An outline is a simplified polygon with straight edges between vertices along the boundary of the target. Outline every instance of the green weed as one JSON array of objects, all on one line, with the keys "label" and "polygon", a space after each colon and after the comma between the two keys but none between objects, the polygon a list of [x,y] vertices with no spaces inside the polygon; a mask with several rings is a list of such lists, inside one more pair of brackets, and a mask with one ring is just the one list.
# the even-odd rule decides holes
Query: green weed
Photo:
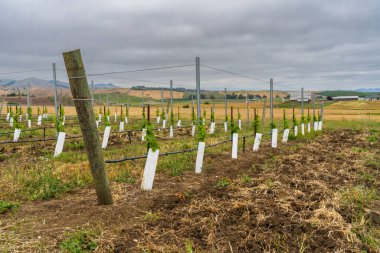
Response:
[{"label": "green weed", "polygon": [[380,159],[373,158],[369,158],[365,160],[364,164],[365,166],[376,170],[380,169]]},{"label": "green weed", "polygon": [[372,226],[371,222],[370,222],[366,220],[364,215],[361,215],[353,224],[353,231],[357,236],[360,241],[369,249],[369,252],[379,252],[380,248],[380,228],[375,226]]},{"label": "green weed", "polygon": [[287,236],[285,234],[281,234],[277,232],[275,232],[273,236],[273,239],[271,244],[273,245],[276,252],[287,252],[289,251],[287,243]]},{"label": "green weed", "polygon": [[364,186],[357,186],[353,187],[347,188],[341,192],[341,202],[342,206],[347,206],[345,207],[353,208],[356,213],[360,214],[364,213],[364,209],[369,208],[372,206],[375,200],[379,199],[376,189],[371,189]]},{"label": "green weed", "polygon": [[189,170],[193,169],[194,165],[194,154],[192,153],[183,153],[185,154],[174,155],[176,156],[165,157],[159,161],[158,166],[157,166],[159,171],[164,171],[168,172],[171,176],[178,176],[182,175],[185,170]]},{"label": "green weed", "polygon": [[218,180],[216,184],[217,187],[225,187],[229,186],[231,182],[229,178],[225,178]]},{"label": "green weed", "polygon": [[84,148],[85,146],[83,141],[72,141],[74,142],[70,142],[66,143],[66,147],[67,149],[76,150],[80,150]]},{"label": "green weed", "polygon": [[143,218],[145,222],[146,221],[149,222],[153,222],[157,221],[160,217],[159,213],[155,213],[149,212],[145,214]]},{"label": "green weed", "polygon": [[55,197],[61,193],[66,192],[84,184],[80,180],[76,181],[69,182],[65,182],[53,174],[52,169],[48,167],[37,171],[31,171],[29,177],[23,178],[23,194],[27,199],[34,200],[42,199],[43,200],[49,199]]},{"label": "green weed", "polygon": [[251,183],[253,179],[249,176],[248,175],[244,175],[241,177],[241,181],[246,184],[247,184]]},{"label": "green weed", "polygon": [[19,206],[19,204],[17,203],[9,202],[0,200],[0,214],[3,214],[10,211],[17,209]]},{"label": "green weed", "polygon": [[193,253],[193,251],[192,242],[190,240],[186,240],[185,243],[185,247],[186,253]]},{"label": "green weed", "polygon": [[[77,152],[62,152],[59,156],[52,158],[56,161],[59,161],[65,163],[74,163],[82,161],[84,161],[88,158],[87,157],[85,153]],[[52,154],[51,155],[52,157]]]},{"label": "green weed", "polygon": [[360,174],[360,177],[363,182],[367,185],[373,186],[376,182],[376,178],[371,174],[363,172],[363,173]]},{"label": "green weed", "polygon": [[374,142],[378,141],[379,133],[379,131],[375,129],[370,129],[370,136],[368,137],[368,141],[370,142]]},{"label": "green weed", "polygon": [[59,246],[60,248],[63,252],[72,253],[81,253],[94,252],[97,247],[97,245],[96,241],[98,237],[98,233],[91,230],[79,230],[72,233],[70,233],[66,234],[67,238],[67,239],[62,242]]},{"label": "green weed", "polygon": [[134,184],[136,181],[136,179],[132,177],[131,173],[127,170],[123,169],[121,175],[115,177],[114,181],[117,182],[122,182],[130,184]]},{"label": "green weed", "polygon": [[267,178],[265,181],[265,183],[269,190],[270,189],[273,187],[273,182],[271,178]]},{"label": "green weed", "polygon": [[369,150],[365,148],[355,147],[353,147],[352,150],[353,152],[360,153],[366,152]]}]

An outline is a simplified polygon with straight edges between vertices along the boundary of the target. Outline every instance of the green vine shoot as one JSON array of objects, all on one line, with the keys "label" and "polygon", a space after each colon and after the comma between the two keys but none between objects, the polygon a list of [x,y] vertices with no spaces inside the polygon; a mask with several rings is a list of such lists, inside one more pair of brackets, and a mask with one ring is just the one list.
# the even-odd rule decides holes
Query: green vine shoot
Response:
[{"label": "green vine shoot", "polygon": [[200,142],[204,142],[206,137],[206,131],[205,126],[203,122],[204,122],[202,117],[201,116],[199,123],[198,121],[197,132],[197,140]]}]

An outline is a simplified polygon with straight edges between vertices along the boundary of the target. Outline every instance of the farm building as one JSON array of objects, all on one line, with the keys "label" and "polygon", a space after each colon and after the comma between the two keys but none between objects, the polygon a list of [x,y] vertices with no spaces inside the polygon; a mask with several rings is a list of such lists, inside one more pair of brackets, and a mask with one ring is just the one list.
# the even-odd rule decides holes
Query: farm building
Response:
[{"label": "farm building", "polygon": [[[301,102],[302,100],[302,96],[301,91],[290,91],[288,92],[289,100],[292,101],[296,101]],[[307,102],[311,101],[312,97],[312,92],[310,91],[304,91],[304,102]]]},{"label": "farm building", "polygon": [[380,100],[380,95],[378,94],[372,94],[374,95],[369,95],[364,98],[364,100],[370,101],[373,100]]},{"label": "farm building", "polygon": [[359,100],[359,97],[357,96],[335,96],[337,97],[332,97],[332,100],[335,101],[352,101]]}]

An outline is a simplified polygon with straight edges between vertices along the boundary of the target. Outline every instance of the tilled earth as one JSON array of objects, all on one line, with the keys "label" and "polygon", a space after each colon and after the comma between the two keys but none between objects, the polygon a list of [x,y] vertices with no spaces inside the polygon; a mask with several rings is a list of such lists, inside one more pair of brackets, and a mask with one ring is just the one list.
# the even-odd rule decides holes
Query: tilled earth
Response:
[{"label": "tilled earth", "polygon": [[[378,156],[379,142],[368,143],[369,133],[364,131],[341,130],[322,134],[312,140],[292,141],[275,149],[270,148],[268,143],[264,143],[257,154],[250,151],[241,154],[237,160],[231,160],[229,152],[218,154],[206,154],[203,173],[199,175],[189,171],[178,177],[171,177],[160,174],[156,175],[154,190],[150,192],[144,192],[139,189],[139,182],[133,185],[118,183],[112,185],[115,202],[113,206],[97,206],[94,191],[90,189],[81,189],[53,200],[24,203],[18,211],[1,216],[0,232],[6,235],[0,242],[17,251],[59,251],[59,243],[65,238],[65,232],[86,228],[96,228],[101,231],[96,252],[185,252],[185,245],[190,245],[194,252],[360,252],[364,250],[376,252],[362,243],[352,229],[353,210],[339,205],[339,194],[343,189],[364,183],[358,174],[363,171],[376,177],[371,187],[379,189],[379,170],[375,167],[365,166],[362,155],[354,149],[372,150]],[[377,201],[373,208],[366,211],[378,218],[380,205]],[[16,223],[20,228],[14,230]]]}]

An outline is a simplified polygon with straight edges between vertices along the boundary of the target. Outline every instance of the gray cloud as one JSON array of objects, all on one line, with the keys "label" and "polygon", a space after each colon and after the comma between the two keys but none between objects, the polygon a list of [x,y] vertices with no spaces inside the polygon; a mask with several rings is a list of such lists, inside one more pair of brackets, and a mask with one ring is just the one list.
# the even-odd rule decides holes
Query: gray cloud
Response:
[{"label": "gray cloud", "polygon": [[[2,0],[0,4],[0,72],[50,67],[51,62],[56,62],[59,68],[64,70],[62,52],[70,49],[81,48],[88,73],[93,73],[193,63],[196,56],[201,56],[201,63],[258,77],[266,80],[272,77],[283,87],[321,89],[343,89],[361,87],[380,87],[380,58],[378,54],[380,47],[380,2],[376,0],[317,1],[301,0],[245,0],[235,1],[221,0],[197,1],[153,0],[149,1],[113,0],[106,1],[84,0]],[[141,79],[167,83],[172,78],[176,84],[193,87],[195,80],[194,66],[181,69],[94,77],[95,82],[112,82],[126,86],[135,85],[130,79]],[[230,89],[260,89],[269,87],[267,83],[241,78],[203,68],[200,73],[204,88],[219,89],[226,87]],[[34,77],[51,78],[51,72],[32,73]],[[32,76],[28,73],[4,76],[0,78],[20,78]],[[59,72],[59,79],[66,80],[65,73]]]}]

